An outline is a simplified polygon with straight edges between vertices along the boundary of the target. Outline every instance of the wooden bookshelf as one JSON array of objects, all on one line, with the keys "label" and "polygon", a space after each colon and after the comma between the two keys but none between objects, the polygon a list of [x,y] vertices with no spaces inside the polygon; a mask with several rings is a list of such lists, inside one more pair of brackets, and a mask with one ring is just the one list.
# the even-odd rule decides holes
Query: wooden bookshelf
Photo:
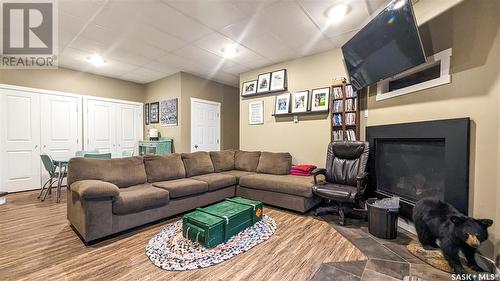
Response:
[{"label": "wooden bookshelf", "polygon": [[[359,140],[360,136],[360,108],[359,93],[348,89],[352,89],[350,84],[342,84],[338,85],[332,86],[331,97],[331,108],[330,121],[331,127],[330,131],[331,141],[348,141]],[[348,136],[349,132],[354,132],[354,139]],[[346,121],[350,121],[350,123],[346,125]]]}]

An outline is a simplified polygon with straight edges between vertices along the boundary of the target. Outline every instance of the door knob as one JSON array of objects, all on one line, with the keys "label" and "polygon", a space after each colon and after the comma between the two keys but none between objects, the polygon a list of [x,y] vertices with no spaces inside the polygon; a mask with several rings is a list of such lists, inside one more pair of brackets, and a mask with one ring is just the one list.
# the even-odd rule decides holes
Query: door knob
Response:
[{"label": "door knob", "polygon": [[198,147],[198,145],[193,146],[197,149]]}]

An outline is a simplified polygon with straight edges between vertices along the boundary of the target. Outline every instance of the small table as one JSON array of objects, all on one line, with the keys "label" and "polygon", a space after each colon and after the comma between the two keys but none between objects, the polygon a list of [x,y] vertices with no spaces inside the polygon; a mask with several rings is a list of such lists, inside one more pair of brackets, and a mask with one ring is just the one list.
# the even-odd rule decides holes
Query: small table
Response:
[{"label": "small table", "polygon": [[[73,158],[85,158],[82,156],[76,156],[72,157],[58,157],[52,158],[53,164],[59,168],[59,172],[57,181],[56,196],[56,202],[58,203],[60,202],[60,198],[62,185],[63,180],[67,171],[67,167],[70,159]],[[112,159],[119,158],[124,158],[125,156],[117,154],[112,154]]]}]

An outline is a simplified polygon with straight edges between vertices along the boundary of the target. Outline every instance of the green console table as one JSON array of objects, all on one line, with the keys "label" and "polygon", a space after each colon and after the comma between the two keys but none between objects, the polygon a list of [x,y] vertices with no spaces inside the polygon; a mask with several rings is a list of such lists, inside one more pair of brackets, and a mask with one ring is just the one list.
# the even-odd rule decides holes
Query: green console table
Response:
[{"label": "green console table", "polygon": [[139,141],[139,155],[141,156],[154,154],[152,155],[161,155],[168,154],[172,153],[172,139],[170,139],[164,138],[166,139],[161,139],[157,141]]}]

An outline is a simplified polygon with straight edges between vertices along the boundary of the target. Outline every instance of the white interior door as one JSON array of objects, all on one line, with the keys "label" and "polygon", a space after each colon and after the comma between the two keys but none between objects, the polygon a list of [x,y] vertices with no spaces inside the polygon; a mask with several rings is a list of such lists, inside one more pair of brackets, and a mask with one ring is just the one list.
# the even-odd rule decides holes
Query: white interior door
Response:
[{"label": "white interior door", "polygon": [[87,140],[85,147],[85,150],[97,150],[100,152],[107,152],[116,153],[116,110],[115,103],[100,100],[88,99],[87,102],[86,128],[85,133]]},{"label": "white interior door", "polygon": [[220,150],[220,103],[191,98],[191,152],[200,151],[216,151]]},{"label": "white interior door", "polygon": [[116,104],[117,120],[117,153],[120,154],[124,151],[129,151],[134,153],[134,155],[138,155],[138,142],[142,137],[142,106],[135,105],[131,104]]},{"label": "white interior door", "polygon": [[[45,94],[41,96],[41,137],[42,153],[46,153],[52,157],[58,157],[62,158],[74,156],[76,151],[81,148],[80,134],[81,130],[79,112],[81,112],[81,105],[80,98],[75,96],[67,96]],[[42,166],[42,183],[48,179],[48,174]]]},{"label": "white interior door", "polygon": [[20,191],[34,189],[40,186],[40,102],[40,94],[28,92],[18,90],[0,89],[0,104],[1,108],[0,112],[1,150],[1,182],[0,189],[10,192]]}]

